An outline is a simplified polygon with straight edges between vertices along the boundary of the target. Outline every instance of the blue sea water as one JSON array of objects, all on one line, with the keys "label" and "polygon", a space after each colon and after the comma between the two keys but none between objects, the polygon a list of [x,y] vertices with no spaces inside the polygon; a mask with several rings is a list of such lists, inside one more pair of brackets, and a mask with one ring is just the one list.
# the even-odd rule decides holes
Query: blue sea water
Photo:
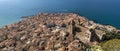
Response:
[{"label": "blue sea water", "polygon": [[114,26],[118,28],[120,28],[120,0],[0,0],[0,26],[2,26],[13,23],[19,21],[21,16],[25,16],[32,15],[42,12],[57,13],[64,13],[68,12],[68,13],[70,12],[77,13],[88,18],[88,19],[93,20],[98,23],[102,24],[106,24],[109,25],[107,24]]}]

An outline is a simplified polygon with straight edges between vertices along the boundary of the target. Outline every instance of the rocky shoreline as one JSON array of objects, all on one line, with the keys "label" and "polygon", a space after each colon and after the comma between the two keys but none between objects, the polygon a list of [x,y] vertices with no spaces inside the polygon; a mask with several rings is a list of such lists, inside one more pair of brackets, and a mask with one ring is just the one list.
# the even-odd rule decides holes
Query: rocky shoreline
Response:
[{"label": "rocky shoreline", "polygon": [[[0,51],[80,51],[81,50],[85,51],[89,50],[90,47],[94,45],[98,45],[99,47],[99,43],[104,39],[102,39],[106,32],[120,32],[120,31],[116,29],[116,28],[109,25],[104,25],[98,24],[93,21],[87,19],[87,18],[80,16],[76,14],[70,13],[59,14],[45,13],[41,13],[33,16],[23,17],[23,20],[16,23],[14,23],[9,25],[3,26],[5,27],[0,28]],[[104,51],[101,49],[96,49],[99,50]],[[87,45],[89,47],[84,47]]]}]

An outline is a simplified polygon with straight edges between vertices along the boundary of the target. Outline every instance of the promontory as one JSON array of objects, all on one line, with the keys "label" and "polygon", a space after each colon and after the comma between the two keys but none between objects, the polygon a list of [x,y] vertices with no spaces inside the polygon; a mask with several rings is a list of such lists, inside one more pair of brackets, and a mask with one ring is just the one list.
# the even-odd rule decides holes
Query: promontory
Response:
[{"label": "promontory", "polygon": [[[41,13],[31,16],[23,17],[21,21],[11,24],[4,26],[0,28],[0,51],[110,51],[108,50],[113,51],[115,50],[120,51],[120,44],[117,42],[120,42],[120,31],[114,27],[109,25],[102,25],[97,23],[77,14],[71,13],[57,13],[59,14],[51,13]],[[111,44],[107,45],[107,42],[110,42],[111,40],[113,44],[112,45],[112,47],[110,47]],[[116,45],[113,45],[114,43],[115,41]],[[113,47],[115,48],[112,48]]]}]

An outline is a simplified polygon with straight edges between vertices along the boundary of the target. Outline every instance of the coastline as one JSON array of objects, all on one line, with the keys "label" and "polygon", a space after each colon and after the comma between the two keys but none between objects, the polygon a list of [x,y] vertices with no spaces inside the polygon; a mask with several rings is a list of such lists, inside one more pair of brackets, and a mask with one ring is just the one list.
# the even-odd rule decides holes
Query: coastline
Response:
[{"label": "coastline", "polygon": [[[36,14],[33,15],[23,16],[22,15],[18,21],[12,22],[11,23],[0,26],[1,29],[3,27],[9,25],[20,22],[21,21],[30,17],[31,17],[41,14],[75,14],[81,16],[79,17],[83,17],[87,19],[85,16],[81,15],[78,13],[48,13],[45,12]],[[106,26],[111,26],[117,29],[120,29],[118,28],[117,28],[114,26],[108,24],[104,24],[100,23],[94,20],[89,20],[89,19],[87,20],[92,21],[96,23],[97,22],[97,24],[103,25]]]},{"label": "coastline", "polygon": [[[4,26],[8,25],[19,22],[20,21],[25,18],[34,16],[42,13],[47,13],[45,12],[40,12],[40,13],[32,15],[25,16],[21,16],[18,20],[17,18],[17,21],[14,21],[6,24],[0,25],[0,28],[4,27]],[[116,29],[120,29],[120,28],[115,26],[114,24],[114,26],[111,24],[101,23],[95,20],[91,20],[98,24],[104,25],[108,25],[116,28]],[[70,12],[60,13],[56,13],[46,12],[49,14],[66,14]],[[78,13],[74,13],[73,11],[73,14],[76,14],[82,17],[88,18],[86,17],[85,16]],[[89,18],[89,20],[90,20],[90,19]]]},{"label": "coastline", "polygon": [[[38,14],[22,18],[22,20],[18,22],[8,25],[4,26],[1,28],[0,29],[0,50],[4,50],[8,51],[13,50],[19,51],[17,50],[34,51],[41,51],[39,50],[46,51],[52,50],[59,51],[63,51],[67,50],[70,51],[70,50],[74,51],[78,51],[84,49],[84,50],[89,49],[90,49],[89,47],[95,46],[99,46],[100,41],[101,42],[104,41],[104,36],[107,35],[107,32],[111,32],[118,33],[120,32],[120,30],[119,30],[112,26],[108,25],[103,25],[95,23],[95,22],[88,19],[82,16],[77,15],[79,14],[69,13],[57,13],[59,14],[51,13],[40,13]],[[100,48],[99,50],[103,51],[101,50],[104,50]],[[85,49],[84,46],[87,46]],[[98,44],[94,44],[97,42]]]}]

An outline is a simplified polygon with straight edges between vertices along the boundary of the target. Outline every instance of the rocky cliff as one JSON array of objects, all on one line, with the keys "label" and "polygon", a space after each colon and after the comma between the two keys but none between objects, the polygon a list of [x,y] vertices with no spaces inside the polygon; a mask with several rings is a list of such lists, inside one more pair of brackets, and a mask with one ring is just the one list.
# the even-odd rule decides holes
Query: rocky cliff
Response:
[{"label": "rocky cliff", "polygon": [[85,44],[89,46],[88,48],[93,45],[97,43],[94,42],[101,42],[101,41],[103,37],[106,33],[107,32],[120,32],[116,28],[109,25],[103,25],[95,23],[94,22],[94,21],[89,20],[84,17],[80,16],[76,14],[71,13],[57,14],[43,13],[42,13],[35,15],[26,17],[22,18],[24,19],[20,21],[19,22],[4,26],[5,27],[0,28],[0,51],[75,51],[86,50],[85,45]]}]

